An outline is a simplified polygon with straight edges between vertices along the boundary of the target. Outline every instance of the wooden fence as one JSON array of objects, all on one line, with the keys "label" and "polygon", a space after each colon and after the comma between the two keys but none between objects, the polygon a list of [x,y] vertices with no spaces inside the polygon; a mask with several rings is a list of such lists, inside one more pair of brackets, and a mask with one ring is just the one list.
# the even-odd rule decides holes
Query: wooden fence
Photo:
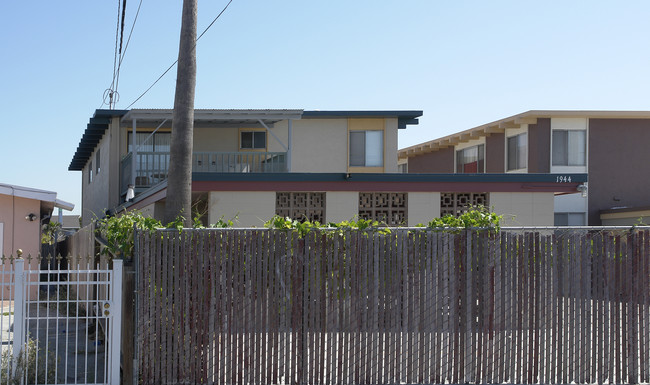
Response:
[{"label": "wooden fence", "polygon": [[142,384],[188,383],[259,384],[523,383],[634,383],[650,381],[650,230],[519,230],[446,232],[394,229],[388,234],[357,232],[315,231],[302,238],[297,233],[266,230],[200,230],[137,232],[137,367]]}]

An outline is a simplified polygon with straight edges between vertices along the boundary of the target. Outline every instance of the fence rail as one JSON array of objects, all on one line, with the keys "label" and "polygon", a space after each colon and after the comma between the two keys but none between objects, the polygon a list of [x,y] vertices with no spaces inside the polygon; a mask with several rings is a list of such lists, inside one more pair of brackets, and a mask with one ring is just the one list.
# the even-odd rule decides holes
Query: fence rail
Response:
[{"label": "fence rail", "polygon": [[650,232],[646,230],[523,230],[438,232],[397,229],[385,234],[350,231],[314,231],[302,239],[297,233],[265,230],[222,230],[137,232],[137,358],[141,383],[362,384],[427,383],[637,383],[650,381]]}]

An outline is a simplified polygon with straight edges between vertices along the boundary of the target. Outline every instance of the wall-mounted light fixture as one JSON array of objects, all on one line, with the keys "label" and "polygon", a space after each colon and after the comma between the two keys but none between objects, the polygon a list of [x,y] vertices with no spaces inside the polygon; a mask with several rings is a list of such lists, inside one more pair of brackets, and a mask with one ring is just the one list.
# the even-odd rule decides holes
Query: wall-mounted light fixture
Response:
[{"label": "wall-mounted light fixture", "polygon": [[33,213],[31,213],[27,215],[26,214],[25,219],[28,221],[32,222],[36,220],[37,219],[37,215]]},{"label": "wall-mounted light fixture", "polygon": [[126,198],[125,198],[127,202],[128,202],[134,198],[134,185],[132,184],[128,184],[127,189]]},{"label": "wall-mounted light fixture", "polygon": [[587,197],[588,186],[585,182],[584,184],[578,185],[576,189],[580,192],[582,197]]}]

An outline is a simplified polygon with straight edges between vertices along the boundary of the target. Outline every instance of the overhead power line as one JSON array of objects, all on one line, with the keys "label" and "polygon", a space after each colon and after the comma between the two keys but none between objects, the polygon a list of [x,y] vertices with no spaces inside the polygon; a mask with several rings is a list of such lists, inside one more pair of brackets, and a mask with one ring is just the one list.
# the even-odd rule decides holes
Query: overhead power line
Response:
[{"label": "overhead power line", "polygon": [[[177,64],[178,60],[176,60],[147,88],[144,92],[129,105],[125,108],[128,109],[141,99],[145,95]],[[230,0],[226,5],[221,11],[204,30],[197,38],[193,48],[195,48],[199,40],[213,25],[223,14],[234,0]]]}]

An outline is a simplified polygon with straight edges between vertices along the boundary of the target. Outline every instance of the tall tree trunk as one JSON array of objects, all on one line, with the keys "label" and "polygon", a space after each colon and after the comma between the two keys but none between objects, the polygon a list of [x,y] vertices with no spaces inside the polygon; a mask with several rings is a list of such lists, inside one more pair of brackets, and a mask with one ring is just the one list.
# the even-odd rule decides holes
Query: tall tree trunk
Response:
[{"label": "tall tree trunk", "polygon": [[191,189],[193,138],[194,106],[196,79],[196,55],[195,46],[197,34],[197,0],[184,0],[183,4],[181,29],[177,70],[177,77],[174,106],[170,150],[170,158],[164,223],[168,223],[176,219],[180,215],[185,218],[184,223],[185,227],[191,227],[192,220],[191,205]]}]

